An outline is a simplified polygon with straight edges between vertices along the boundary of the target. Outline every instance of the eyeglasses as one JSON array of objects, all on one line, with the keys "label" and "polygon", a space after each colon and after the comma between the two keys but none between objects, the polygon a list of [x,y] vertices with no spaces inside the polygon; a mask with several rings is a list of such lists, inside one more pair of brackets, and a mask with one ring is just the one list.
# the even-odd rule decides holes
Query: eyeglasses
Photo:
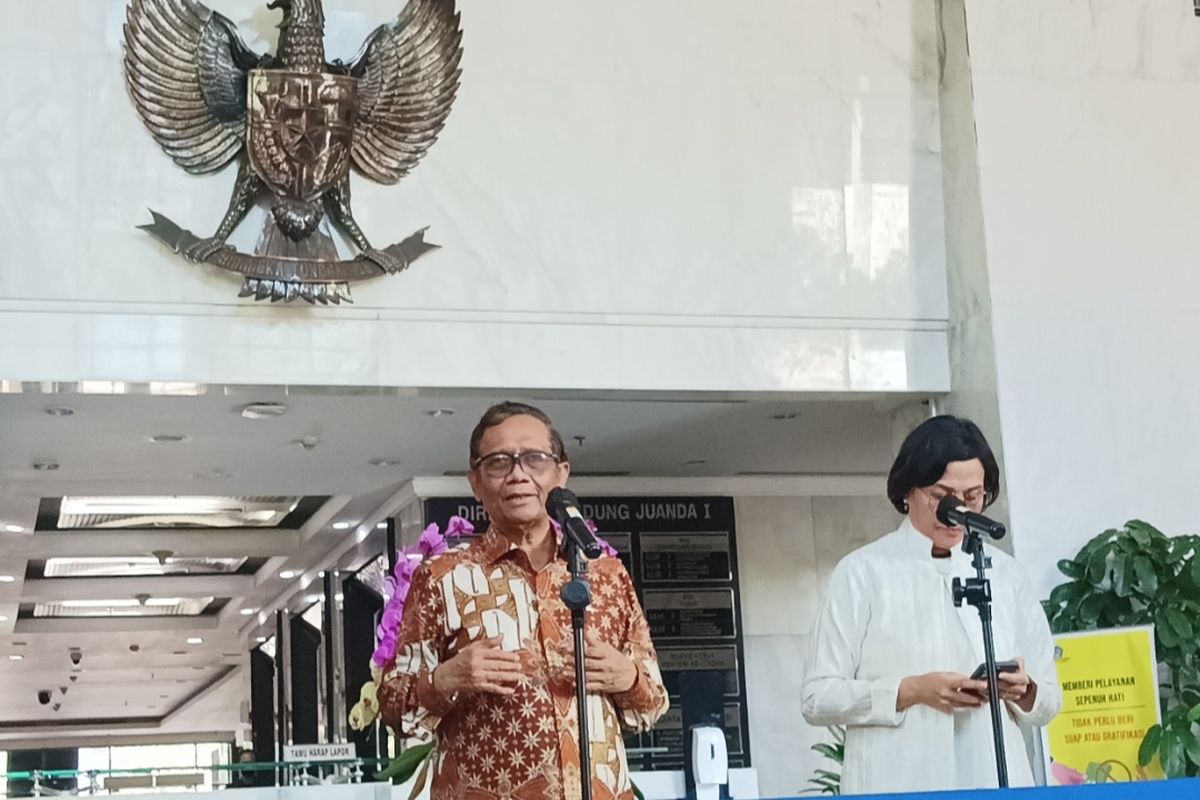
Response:
[{"label": "eyeglasses", "polygon": [[498,452],[478,457],[471,466],[479,470],[486,476],[492,478],[507,478],[519,463],[526,474],[532,477],[544,475],[561,463],[562,459],[552,454],[542,451],[533,450],[517,453]]},{"label": "eyeglasses", "polygon": [[982,509],[985,499],[985,492],[984,488],[978,488],[959,494],[947,487],[935,485],[930,489],[921,488],[920,491],[929,498],[931,507],[935,510],[946,496],[957,496],[968,508],[977,510]]}]

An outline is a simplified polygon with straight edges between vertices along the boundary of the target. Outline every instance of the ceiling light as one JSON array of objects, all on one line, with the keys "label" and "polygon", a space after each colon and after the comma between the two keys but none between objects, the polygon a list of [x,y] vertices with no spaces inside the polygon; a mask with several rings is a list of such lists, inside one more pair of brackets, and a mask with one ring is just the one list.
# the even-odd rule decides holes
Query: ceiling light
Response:
[{"label": "ceiling light", "polygon": [[0,615],[0,622],[5,622],[9,621],[9,617],[6,615]]},{"label": "ceiling light", "polygon": [[200,637],[189,637],[186,641],[187,644],[192,645],[198,645],[203,644],[203,639]]},{"label": "ceiling light", "polygon": [[51,460],[40,460],[32,463],[32,468],[36,471],[54,471],[60,468],[59,462]]},{"label": "ceiling light", "polygon": [[158,434],[150,437],[150,441],[153,443],[164,443],[168,444],[173,443],[181,443],[187,441],[188,437],[186,435],[178,434]]},{"label": "ceiling light", "polygon": [[796,419],[800,414],[797,412],[788,412],[786,413],[779,413],[771,415],[771,420],[781,421]]},{"label": "ceiling light", "polygon": [[192,397],[206,395],[208,385],[191,382],[150,382],[148,386],[149,394],[153,395],[174,396],[187,396]]},{"label": "ceiling light", "polygon": [[[242,527],[274,525],[286,517],[288,507],[297,499],[293,496],[241,497],[206,495],[164,496],[70,496],[62,498],[59,508],[59,527],[115,528],[136,527],[146,528],[211,526],[216,527]],[[135,518],[96,520],[83,518],[114,517]]]},{"label": "ceiling light", "polygon": [[185,603],[184,598],[147,598],[143,604],[148,607],[174,607]]},{"label": "ceiling light", "polygon": [[386,521],[382,521],[376,524],[376,529],[385,530],[388,526]]},{"label": "ceiling light", "polygon": [[8,657],[10,661],[19,661],[23,660],[23,656],[19,654],[10,654]]},{"label": "ceiling light", "polygon": [[56,417],[67,417],[71,416],[75,413],[72,408],[65,406],[52,406],[43,409],[43,413],[49,416]]},{"label": "ceiling light", "polygon": [[279,573],[279,577],[284,580],[291,580],[296,576],[296,572],[292,570],[284,570]]},{"label": "ceiling light", "polygon": [[333,524],[332,527],[335,530],[346,530],[350,528],[352,523],[345,521],[341,521]]},{"label": "ceiling light", "polygon": [[0,583],[12,583],[16,580],[13,575],[0,574]]},{"label": "ceiling light", "polygon": [[255,609],[251,608],[242,608],[239,613],[243,616],[250,616],[255,613]]},{"label": "ceiling light", "polygon": [[324,598],[319,594],[309,594],[304,597],[305,602],[310,603],[315,603],[320,601]]},{"label": "ceiling light", "polygon": [[396,467],[401,465],[402,463],[399,459],[379,458],[371,458],[368,463],[370,466],[379,467]]},{"label": "ceiling light", "polygon": [[287,412],[288,408],[284,403],[263,402],[261,403],[251,403],[241,408],[241,416],[246,419],[253,420],[269,419],[281,416]]},{"label": "ceiling light", "polygon": [[267,641],[267,637],[265,636],[259,636],[255,639],[259,644],[264,643]]},{"label": "ceiling light", "polygon": [[58,604],[65,608],[125,608],[136,607],[143,604],[135,599],[128,598],[126,599],[87,599],[63,601]]},{"label": "ceiling light", "polygon": [[22,526],[13,524],[7,524],[3,527],[5,531],[11,533],[19,533],[24,532],[24,528]]},{"label": "ceiling light", "polygon": [[344,594],[340,592],[335,595],[335,601],[341,603],[344,599]]},{"label": "ceiling light", "polygon": [[438,418],[452,415],[456,412],[452,409],[446,408],[439,408],[435,409],[429,409],[424,412],[426,415],[434,418]]}]

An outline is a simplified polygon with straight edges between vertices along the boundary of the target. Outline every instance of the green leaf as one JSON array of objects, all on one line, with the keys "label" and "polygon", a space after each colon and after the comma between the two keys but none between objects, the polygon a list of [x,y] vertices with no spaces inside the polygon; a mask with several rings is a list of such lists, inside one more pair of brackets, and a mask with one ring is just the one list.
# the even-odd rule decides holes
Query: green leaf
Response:
[{"label": "green leaf", "polygon": [[1153,598],[1157,592],[1158,586],[1158,580],[1152,564],[1146,556],[1140,555],[1134,558],[1134,568],[1137,578],[1137,589],[1142,595]]},{"label": "green leaf", "polygon": [[1130,588],[1127,576],[1127,567],[1129,560],[1129,556],[1124,553],[1119,553],[1114,558],[1112,566],[1112,588],[1116,595],[1123,598],[1128,597],[1130,593]]},{"label": "green leaf", "polygon": [[1200,722],[1200,703],[1198,703],[1188,712],[1187,717],[1188,721],[1193,723]]},{"label": "green leaf", "polygon": [[1111,545],[1117,535],[1116,529],[1108,529],[1089,540],[1075,557],[1076,561],[1084,564],[1088,563],[1091,556],[1096,550],[1101,549],[1107,550]]},{"label": "green leaf", "polygon": [[1114,626],[1131,626],[1137,624],[1138,613],[1134,611],[1131,598],[1110,597],[1110,601],[1106,610],[1107,616]]},{"label": "green leaf", "polygon": [[434,741],[424,744],[406,749],[398,756],[390,761],[384,769],[374,775],[374,779],[380,781],[391,781],[399,785],[410,779],[422,762],[434,747]]},{"label": "green leaf", "polygon": [[1129,534],[1139,547],[1144,549],[1150,546],[1152,537],[1150,532],[1146,528],[1150,526],[1144,526],[1144,523],[1135,525],[1136,521],[1132,521],[1127,526],[1129,529]]},{"label": "green leaf", "polygon": [[1107,601],[1107,595],[1102,592],[1094,592],[1087,596],[1080,605],[1079,610],[1079,620],[1090,628],[1095,628],[1099,620],[1104,607]]},{"label": "green leaf", "polygon": [[1168,623],[1179,640],[1188,640],[1192,637],[1193,631],[1192,623],[1185,614],[1175,608],[1165,608],[1164,612]]},{"label": "green leaf", "polygon": [[[1173,630],[1169,625],[1165,624],[1161,612],[1156,622],[1155,629],[1163,648],[1173,648],[1177,647],[1179,643],[1175,636]],[[1161,652],[1157,654],[1161,660],[1167,656]]]},{"label": "green leaf", "polygon": [[1074,580],[1078,580],[1084,577],[1086,570],[1086,565],[1070,559],[1062,559],[1057,562],[1057,567],[1061,573]]},{"label": "green leaf", "polygon": [[1200,764],[1200,742],[1190,728],[1190,726],[1183,726],[1178,731],[1178,735],[1188,759],[1194,764]]},{"label": "green leaf", "polygon": [[1200,552],[1192,556],[1190,569],[1192,584],[1198,589],[1200,589]]},{"label": "green leaf", "polygon": [[1169,777],[1178,777],[1184,774],[1186,763],[1185,750],[1184,745],[1177,732],[1168,728],[1163,735],[1159,750],[1160,758],[1165,774]]},{"label": "green leaf", "polygon": [[1103,581],[1106,575],[1109,552],[1107,548],[1102,548],[1093,552],[1087,563],[1087,580],[1094,585],[1100,585]]},{"label": "green leaf", "polygon": [[1162,540],[1167,538],[1165,534],[1153,525],[1137,518],[1126,522],[1125,528],[1131,532],[1134,530],[1143,530],[1153,539]]},{"label": "green leaf", "polygon": [[841,755],[833,745],[822,743],[814,744],[811,749],[823,755],[827,758],[841,762]]},{"label": "green leaf", "polygon": [[1078,601],[1089,589],[1084,584],[1075,582],[1061,584],[1053,589],[1049,597],[1049,601],[1053,606],[1058,607],[1065,605],[1069,607],[1075,605]]},{"label": "green leaf", "polygon": [[1138,756],[1138,764],[1143,767],[1148,766],[1158,751],[1161,741],[1163,733],[1163,729],[1160,724],[1156,724],[1148,729],[1139,747]]}]

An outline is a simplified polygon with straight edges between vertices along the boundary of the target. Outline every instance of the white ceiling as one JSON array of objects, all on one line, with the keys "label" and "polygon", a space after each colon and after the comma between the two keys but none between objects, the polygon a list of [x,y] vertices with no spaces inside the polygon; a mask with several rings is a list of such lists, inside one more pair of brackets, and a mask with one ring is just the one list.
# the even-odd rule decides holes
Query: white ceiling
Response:
[{"label": "white ceiling", "polygon": [[[709,478],[753,474],[870,474],[885,473],[890,461],[889,412],[898,401],[876,398],[749,401],[723,398],[521,396],[470,391],[365,391],[270,387],[23,386],[5,382],[0,401],[0,526],[20,526],[23,533],[0,532],[0,574],[14,576],[0,587],[0,691],[6,725],[0,725],[0,741],[35,742],[49,723],[105,719],[105,724],[75,727],[76,735],[178,731],[238,731],[242,701],[248,694],[244,655],[261,617],[243,617],[239,608],[270,609],[297,592],[314,591],[277,577],[282,568],[311,572],[355,533],[331,528],[336,521],[359,523],[384,506],[409,479],[463,471],[470,430],[488,404],[501,399],[531,400],[549,413],[566,439],[574,474],[619,472],[651,477]],[[256,575],[223,588],[239,592],[217,620],[16,620],[17,603],[44,600],[162,591],[161,578],[24,580],[27,560],[55,556],[143,555],[162,548],[181,556],[255,556],[269,559]],[[245,529],[196,533],[163,530],[120,530],[97,534],[31,533],[41,498],[69,495],[202,495],[319,495],[331,498],[299,533]],[[289,408],[280,418],[250,421],[239,410],[251,402],[282,402]],[[176,579],[169,596],[193,595],[213,587],[181,588],[190,578]],[[74,673],[67,653],[73,646],[83,650],[82,671]],[[37,703],[36,692],[50,688],[60,710]],[[183,435],[184,442],[156,444],[151,436]],[[379,546],[374,536],[358,547],[358,558]],[[72,408],[71,416],[49,416],[44,409],[61,406]],[[54,471],[36,471],[33,463],[57,462]],[[310,450],[297,443],[308,436],[318,441]],[[187,645],[187,636],[201,636],[203,645]],[[397,463],[373,467],[378,458]],[[454,412],[432,417],[435,408]]]}]

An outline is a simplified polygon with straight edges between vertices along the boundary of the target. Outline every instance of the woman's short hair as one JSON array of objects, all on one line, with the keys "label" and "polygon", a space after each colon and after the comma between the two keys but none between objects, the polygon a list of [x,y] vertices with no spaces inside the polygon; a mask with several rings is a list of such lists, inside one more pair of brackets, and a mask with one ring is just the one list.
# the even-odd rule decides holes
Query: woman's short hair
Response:
[{"label": "woman's short hair", "polygon": [[967,419],[948,415],[941,415],[926,420],[911,432],[904,441],[892,466],[887,480],[887,497],[899,513],[907,513],[906,498],[913,489],[931,486],[941,479],[949,463],[979,459],[984,470],[985,509],[997,499],[999,492],[999,468],[994,455],[985,437],[976,424]]},{"label": "woman's short hair", "polygon": [[567,461],[564,441],[547,414],[537,407],[519,402],[507,401],[490,406],[484,413],[471,434],[469,446],[469,458],[472,463],[480,456],[479,449],[484,434],[487,430],[500,424],[511,417],[524,415],[533,417],[544,423],[548,430],[552,454],[563,461]]}]

